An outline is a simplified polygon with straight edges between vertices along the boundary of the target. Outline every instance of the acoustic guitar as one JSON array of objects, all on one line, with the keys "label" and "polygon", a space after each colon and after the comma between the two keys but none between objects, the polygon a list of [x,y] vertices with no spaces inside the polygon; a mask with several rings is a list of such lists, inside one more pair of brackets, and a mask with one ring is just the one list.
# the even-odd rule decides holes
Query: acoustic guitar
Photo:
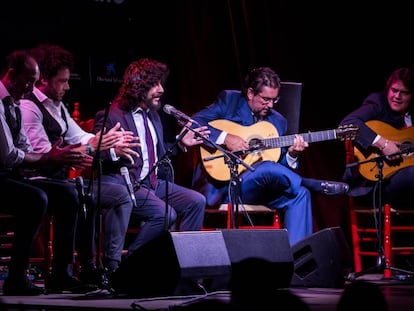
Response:
[{"label": "acoustic guitar", "polygon": [[[383,166],[382,170],[383,178],[386,178],[397,171],[408,166],[414,165],[414,153],[413,149],[414,137],[414,127],[403,128],[399,130],[381,121],[373,120],[365,122],[365,124],[381,136],[391,141],[399,142],[400,151],[403,152],[402,159],[399,163],[391,162],[386,159],[383,162]],[[354,154],[358,162],[362,162],[367,161],[367,163],[359,164],[359,173],[367,179],[375,181],[377,180],[378,169],[377,164],[373,159],[382,155],[377,149],[373,147],[368,149],[367,151],[362,151],[355,146],[354,147]]]},{"label": "acoustic guitar", "polygon": [[[279,136],[277,130],[272,123],[266,121],[262,121],[249,126],[243,126],[228,120],[220,119],[209,122],[209,125],[231,134],[237,135],[249,142],[249,148],[247,151],[233,152],[233,154],[239,154],[243,155],[243,160],[246,164],[251,165],[259,161],[269,160],[277,162],[280,158],[281,152],[280,147],[292,146],[295,135]],[[230,181],[230,170],[222,151],[215,148],[212,149],[203,145],[200,148],[200,153],[203,165],[208,175],[218,181]],[[358,132],[359,128],[352,125],[336,128],[338,129],[311,132],[300,134],[306,142],[310,143],[331,140],[337,140],[354,139]],[[238,172],[239,174],[248,169],[242,165],[238,165]]]}]

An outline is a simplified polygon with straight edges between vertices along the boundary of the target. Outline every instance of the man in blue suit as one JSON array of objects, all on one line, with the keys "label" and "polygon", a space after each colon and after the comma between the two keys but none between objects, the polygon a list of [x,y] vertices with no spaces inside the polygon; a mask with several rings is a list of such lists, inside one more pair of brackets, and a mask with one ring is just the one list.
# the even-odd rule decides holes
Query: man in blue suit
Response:
[{"label": "man in blue suit", "polygon": [[[265,67],[252,70],[246,77],[241,91],[231,90],[222,91],[218,96],[215,102],[192,116],[193,120],[202,125],[207,125],[211,132],[210,138],[216,145],[220,145],[232,153],[247,151],[248,156],[256,157],[256,161],[252,161],[251,168],[241,163],[237,165],[242,168],[238,192],[241,202],[248,204],[263,204],[271,208],[284,210],[284,224],[287,229],[291,245],[312,234],[313,229],[311,199],[310,190],[332,195],[345,193],[348,189],[347,184],[307,179],[303,178],[294,171],[298,166],[298,154],[308,147],[308,142],[300,135],[294,135],[290,146],[257,153],[255,149],[262,149],[260,140],[255,143],[251,144],[241,135],[231,131],[237,129],[247,129],[247,136],[253,137],[256,133],[250,133],[248,127],[264,125],[263,137],[270,137],[272,131],[282,136],[287,132],[287,121],[285,117],[273,109],[279,98],[280,78],[272,69]],[[228,190],[230,183],[220,175],[226,168],[221,169],[216,176],[211,176],[218,167],[201,161],[197,165],[193,179],[193,185],[207,197],[207,206],[215,206],[229,200]],[[265,152],[270,152],[270,158],[266,158]]]}]

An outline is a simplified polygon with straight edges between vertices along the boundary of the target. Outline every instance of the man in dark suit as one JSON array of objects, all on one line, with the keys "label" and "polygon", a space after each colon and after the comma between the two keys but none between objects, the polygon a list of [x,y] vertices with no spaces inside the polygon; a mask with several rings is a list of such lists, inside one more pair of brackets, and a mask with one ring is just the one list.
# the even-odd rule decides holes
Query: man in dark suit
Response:
[{"label": "man in dark suit", "polygon": [[[163,128],[160,117],[157,111],[161,108],[161,97],[164,92],[163,86],[170,71],[166,65],[155,60],[149,59],[140,59],[129,64],[125,71],[122,84],[118,93],[111,105],[105,124],[105,128],[112,128],[118,121],[124,130],[132,131],[134,135],[140,137],[140,147],[131,148],[138,152],[139,156],[131,155],[132,161],[115,157],[108,152],[102,153],[102,180],[124,184],[126,179],[130,174],[131,183],[136,201],[136,205],[133,209],[131,217],[143,221],[143,225],[128,250],[129,255],[146,243],[157,237],[175,225],[177,230],[184,231],[200,230],[202,227],[206,202],[204,196],[197,192],[174,183],[168,179],[172,176],[171,167],[169,161],[160,161],[170,148],[164,143]],[[190,131],[180,139],[179,144],[192,145],[201,143],[201,138],[195,138],[193,133]],[[106,111],[99,111],[95,117],[95,131],[102,129]],[[197,128],[201,135],[208,135],[205,128]],[[120,173],[122,167],[127,168],[127,172]]]},{"label": "man in dark suit", "polygon": [[[387,81],[384,91],[370,94],[364,101],[362,105],[350,113],[341,121],[341,125],[352,124],[359,126],[360,132],[355,141],[360,154],[359,161],[373,159],[377,156],[385,156],[383,164],[383,199],[399,208],[407,208],[407,202],[411,201],[414,190],[414,168],[412,160],[413,145],[412,140],[414,134],[412,126],[414,105],[412,103],[414,87],[413,71],[409,68],[398,68],[392,72]],[[347,169],[344,177],[351,185],[350,195],[360,196],[369,193],[373,188],[377,180],[375,176],[379,170],[371,170],[375,163],[368,163],[359,168],[355,167]],[[407,153],[402,154],[406,149]],[[363,168],[368,166],[368,170]],[[372,172],[372,176],[368,173]]]}]

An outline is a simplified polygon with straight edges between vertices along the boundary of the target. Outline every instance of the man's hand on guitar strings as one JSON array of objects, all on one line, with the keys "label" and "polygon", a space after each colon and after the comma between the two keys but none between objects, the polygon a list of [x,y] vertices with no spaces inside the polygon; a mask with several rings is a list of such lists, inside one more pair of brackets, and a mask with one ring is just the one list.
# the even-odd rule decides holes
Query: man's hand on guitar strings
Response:
[{"label": "man's hand on guitar strings", "polygon": [[226,136],[225,140],[224,142],[226,147],[230,152],[242,150],[246,150],[250,148],[249,143],[245,140],[239,136],[232,134],[228,133]]},{"label": "man's hand on guitar strings", "polygon": [[309,145],[308,142],[306,142],[302,136],[298,134],[297,133],[294,137],[293,145],[288,148],[289,155],[294,158],[296,158],[300,152],[304,151]]}]

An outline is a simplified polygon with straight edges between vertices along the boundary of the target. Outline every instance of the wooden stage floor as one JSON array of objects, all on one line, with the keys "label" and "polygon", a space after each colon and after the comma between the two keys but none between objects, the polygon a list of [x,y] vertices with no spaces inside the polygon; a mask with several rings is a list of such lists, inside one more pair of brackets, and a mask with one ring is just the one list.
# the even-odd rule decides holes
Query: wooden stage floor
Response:
[{"label": "wooden stage floor", "polygon": [[[226,303],[230,302],[230,292],[226,291],[211,292],[204,295],[190,295],[148,298],[131,298],[112,295],[104,289],[86,294],[51,294],[32,297],[24,297],[0,296],[0,310],[74,310],[173,310],[197,302],[213,299]],[[389,309],[393,311],[414,310],[414,283],[412,279],[402,281],[390,280],[384,280],[381,275],[375,274],[368,274],[357,279],[357,281],[362,280],[377,285],[381,290],[387,302]],[[332,311],[336,310],[338,302],[345,289],[350,283],[345,283],[344,288],[316,288],[292,287],[287,289],[292,293],[304,301],[309,307],[310,311]],[[371,305],[370,297],[366,296],[366,301],[360,298],[356,305],[362,308],[367,305]],[[274,301],[276,308],[278,302],[268,297],[270,301]]]}]

